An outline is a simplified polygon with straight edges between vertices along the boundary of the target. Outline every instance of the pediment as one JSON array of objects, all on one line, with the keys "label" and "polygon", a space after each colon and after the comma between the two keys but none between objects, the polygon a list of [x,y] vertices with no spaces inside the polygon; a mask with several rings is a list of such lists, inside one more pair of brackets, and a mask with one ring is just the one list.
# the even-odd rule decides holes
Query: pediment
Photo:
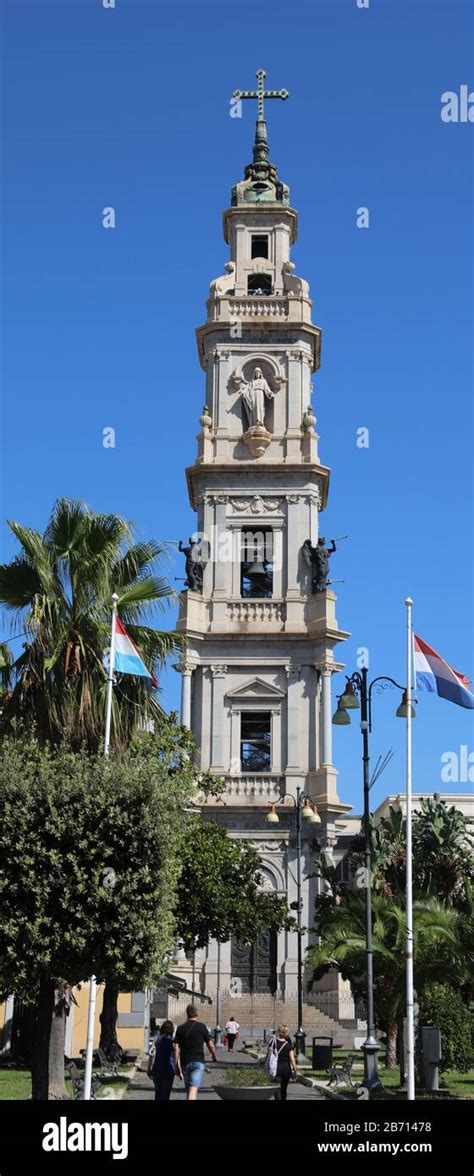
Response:
[{"label": "pediment", "polygon": [[255,677],[254,679],[250,680],[227,693],[227,698],[234,700],[280,700],[286,697],[285,692],[272,684],[265,681],[259,677]]}]

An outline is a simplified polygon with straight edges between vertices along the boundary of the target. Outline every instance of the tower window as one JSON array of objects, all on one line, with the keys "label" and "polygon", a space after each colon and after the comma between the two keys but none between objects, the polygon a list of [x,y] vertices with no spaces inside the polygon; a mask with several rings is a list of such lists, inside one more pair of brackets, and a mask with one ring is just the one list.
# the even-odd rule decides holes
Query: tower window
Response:
[{"label": "tower window", "polygon": [[269,240],[267,235],[252,235],[251,242],[251,258],[263,258],[267,259],[269,255]]},{"label": "tower window", "polygon": [[269,712],[245,712],[241,713],[241,737],[240,741],[241,759],[241,772],[271,772],[271,716]]},{"label": "tower window", "polygon": [[251,295],[263,295],[267,296],[272,294],[272,280],[270,275],[262,274],[254,274],[248,276],[248,283],[247,292]]},{"label": "tower window", "polygon": [[242,598],[271,598],[273,593],[273,530],[262,530],[256,531],[242,531],[241,562],[241,592]]}]

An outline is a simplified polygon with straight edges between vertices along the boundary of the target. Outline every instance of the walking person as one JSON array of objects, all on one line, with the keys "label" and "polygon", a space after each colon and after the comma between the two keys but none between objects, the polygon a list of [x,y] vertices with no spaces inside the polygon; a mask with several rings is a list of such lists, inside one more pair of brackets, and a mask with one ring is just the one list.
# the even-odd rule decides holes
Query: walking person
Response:
[{"label": "walking person", "polygon": [[285,1025],[279,1026],[276,1038],[277,1062],[277,1072],[276,1076],[280,1083],[280,1089],[275,1091],[275,1099],[279,1101],[287,1101],[287,1088],[291,1077],[296,1078],[297,1074],[296,1063],[291,1041],[289,1027]]},{"label": "walking person", "polygon": [[198,1020],[198,1013],[196,1007],[192,1005],[188,1005],[186,1010],[187,1018],[186,1022],[178,1027],[175,1037],[174,1046],[174,1056],[175,1072],[180,1078],[184,1079],[187,1102],[196,1100],[204,1071],[204,1046],[205,1044],[214,1062],[217,1062],[216,1050],[207,1026]]},{"label": "walking person", "polygon": [[148,1067],[148,1075],[152,1078],[155,1088],[155,1101],[169,1101],[175,1074],[173,1045],[174,1027],[170,1020],[165,1019],[156,1038],[154,1055],[150,1056]]},{"label": "walking person", "polygon": [[240,1025],[235,1019],[233,1015],[231,1015],[225,1026],[225,1032],[227,1037],[228,1051],[229,1052],[233,1051],[234,1043],[239,1033]]}]

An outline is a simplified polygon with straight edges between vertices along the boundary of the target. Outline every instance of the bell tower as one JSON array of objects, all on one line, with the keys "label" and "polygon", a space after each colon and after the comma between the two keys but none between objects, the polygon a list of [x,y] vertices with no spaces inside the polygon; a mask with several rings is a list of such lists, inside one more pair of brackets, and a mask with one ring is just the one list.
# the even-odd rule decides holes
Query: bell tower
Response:
[{"label": "bell tower", "polygon": [[[224,238],[230,252],[223,275],[211,281],[205,322],[197,330],[198,357],[205,376],[205,402],[200,419],[196,461],[186,472],[191,507],[196,513],[195,531],[186,553],[187,588],[182,594],[178,629],[187,636],[186,652],[178,669],[182,674],[182,722],[194,732],[201,767],[226,778],[225,804],[204,803],[204,811],[227,826],[232,836],[250,840],[260,850],[266,886],[295,901],[294,800],[303,794],[315,800],[322,824],[309,826],[303,836],[303,925],[312,926],[316,880],[305,877],[314,871],[315,841],[330,854],[336,842],[336,821],[350,808],[339,800],[331,737],[331,677],[341,667],[336,647],[348,637],[336,620],[336,597],[329,583],[329,549],[320,538],[319,516],[327,505],[330,470],[320,461],[311,380],[320,365],[321,330],[313,321],[308,281],[296,275],[290,252],[297,236],[297,212],[291,207],[289,191],[269,158],[264,103],[267,98],[288,98],[287,91],[264,91],[264,71],[258,71],[258,91],[235,91],[235,99],[256,98],[258,114],[252,161],[232,190],[231,205],[223,214]],[[275,988],[282,998],[296,993],[297,955],[295,933],[281,932],[274,953]],[[224,944],[219,963],[220,984],[238,997],[247,982],[238,975],[238,948]],[[207,991],[211,991],[217,960],[213,944],[203,962]],[[272,803],[280,818],[278,826],[265,822]]]}]

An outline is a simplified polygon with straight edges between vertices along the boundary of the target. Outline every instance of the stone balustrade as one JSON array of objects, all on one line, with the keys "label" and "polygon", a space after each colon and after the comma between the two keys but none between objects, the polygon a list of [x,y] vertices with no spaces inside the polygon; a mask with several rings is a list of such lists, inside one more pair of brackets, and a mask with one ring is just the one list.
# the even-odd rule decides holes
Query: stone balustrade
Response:
[{"label": "stone balustrade", "polygon": [[224,776],[226,783],[226,790],[225,797],[230,798],[234,801],[239,798],[243,800],[252,799],[267,799],[272,802],[279,798],[283,795],[285,784],[283,776],[269,774],[251,774],[247,775],[232,775]]},{"label": "stone balustrade", "polygon": [[232,318],[242,319],[251,317],[280,318],[287,318],[289,311],[288,299],[269,296],[261,298],[251,296],[229,301],[229,312]]},{"label": "stone balustrade", "polygon": [[262,627],[267,627],[269,633],[282,632],[298,632],[324,636],[327,632],[339,633],[335,611],[336,597],[334,592],[329,591],[289,601],[278,599],[241,599],[216,602],[199,594],[190,591],[181,593],[179,618],[177,625],[178,631],[238,633],[259,632]]},{"label": "stone balustrade", "polygon": [[267,599],[249,599],[247,600],[228,602],[227,609],[228,620],[232,622],[246,623],[257,622],[282,622],[285,618],[285,609],[284,602]]}]

